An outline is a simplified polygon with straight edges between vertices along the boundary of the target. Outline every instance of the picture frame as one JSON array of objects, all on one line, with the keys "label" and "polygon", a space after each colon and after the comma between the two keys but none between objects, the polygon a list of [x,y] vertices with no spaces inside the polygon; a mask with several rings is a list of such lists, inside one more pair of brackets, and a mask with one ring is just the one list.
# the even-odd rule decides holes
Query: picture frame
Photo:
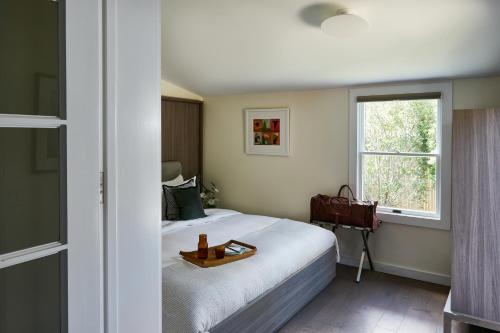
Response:
[{"label": "picture frame", "polygon": [[251,155],[262,155],[289,156],[289,108],[249,108],[244,110],[245,114],[245,153]]},{"label": "picture frame", "polygon": [[[55,172],[59,170],[60,156],[59,148],[58,131],[43,129],[35,129],[35,171],[40,172]],[[59,88],[57,79],[55,76],[39,73],[35,74],[36,86],[36,110],[38,115],[57,117],[59,113]]]},{"label": "picture frame", "polygon": [[35,77],[36,83],[36,103],[37,111],[37,115],[59,117],[59,102],[60,104],[59,95],[59,84],[56,76],[45,74],[40,73],[36,73]]}]

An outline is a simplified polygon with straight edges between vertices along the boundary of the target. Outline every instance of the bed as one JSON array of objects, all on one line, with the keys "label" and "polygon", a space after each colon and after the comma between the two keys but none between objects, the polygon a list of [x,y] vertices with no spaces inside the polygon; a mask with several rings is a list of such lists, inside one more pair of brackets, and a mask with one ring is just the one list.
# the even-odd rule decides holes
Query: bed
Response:
[{"label": "bed", "polygon": [[[210,209],[206,211],[207,217],[194,220],[172,222],[162,227],[163,333],[234,332],[275,332],[331,282],[335,275],[335,267],[338,260],[338,248],[335,236],[332,232],[306,223],[277,218],[243,214],[232,210]],[[199,233],[207,233],[210,246],[226,242],[230,239],[236,239],[256,246],[258,250],[254,256],[222,266],[207,268],[201,268],[183,260],[178,254],[179,250],[195,250]]]}]

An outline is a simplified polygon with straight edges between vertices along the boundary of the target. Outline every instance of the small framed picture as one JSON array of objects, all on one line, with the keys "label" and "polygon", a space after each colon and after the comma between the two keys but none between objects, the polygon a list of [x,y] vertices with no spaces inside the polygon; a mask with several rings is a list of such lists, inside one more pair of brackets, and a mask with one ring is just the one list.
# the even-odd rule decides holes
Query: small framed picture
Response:
[{"label": "small framed picture", "polygon": [[271,108],[269,109],[245,109],[245,120],[246,154],[289,156],[289,108]]},{"label": "small framed picture", "polygon": [[[35,129],[35,171],[40,172],[52,172],[60,170],[60,136],[61,131],[54,129]],[[43,116],[59,116],[59,92],[58,81],[55,76],[38,73],[35,76],[36,86],[37,114]]]}]

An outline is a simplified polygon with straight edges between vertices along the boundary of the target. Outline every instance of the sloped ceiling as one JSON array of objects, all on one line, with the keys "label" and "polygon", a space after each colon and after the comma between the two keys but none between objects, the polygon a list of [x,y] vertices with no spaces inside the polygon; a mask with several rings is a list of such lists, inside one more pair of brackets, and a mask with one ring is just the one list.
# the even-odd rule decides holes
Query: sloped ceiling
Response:
[{"label": "sloped ceiling", "polygon": [[[308,89],[380,82],[487,75],[500,73],[500,0],[341,0],[331,3],[306,0],[163,0],[162,78],[205,96],[273,90]],[[331,37],[323,33],[319,27],[323,19],[332,15],[339,8],[351,9],[369,21],[372,28],[365,34],[354,38],[343,39]]]}]

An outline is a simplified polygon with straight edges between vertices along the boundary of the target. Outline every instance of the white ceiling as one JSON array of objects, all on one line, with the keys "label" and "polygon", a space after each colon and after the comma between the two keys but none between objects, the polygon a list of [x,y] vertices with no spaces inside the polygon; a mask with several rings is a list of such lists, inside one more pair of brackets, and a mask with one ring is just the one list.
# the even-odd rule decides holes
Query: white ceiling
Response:
[{"label": "white ceiling", "polygon": [[[162,77],[171,82],[205,96],[259,91],[320,88],[380,82],[473,76],[500,73],[500,0],[338,0],[332,3],[307,0],[163,0],[163,16]],[[362,36],[346,39],[334,38],[323,33],[319,28],[321,21],[343,7],[353,10],[371,23],[371,30]]]}]

